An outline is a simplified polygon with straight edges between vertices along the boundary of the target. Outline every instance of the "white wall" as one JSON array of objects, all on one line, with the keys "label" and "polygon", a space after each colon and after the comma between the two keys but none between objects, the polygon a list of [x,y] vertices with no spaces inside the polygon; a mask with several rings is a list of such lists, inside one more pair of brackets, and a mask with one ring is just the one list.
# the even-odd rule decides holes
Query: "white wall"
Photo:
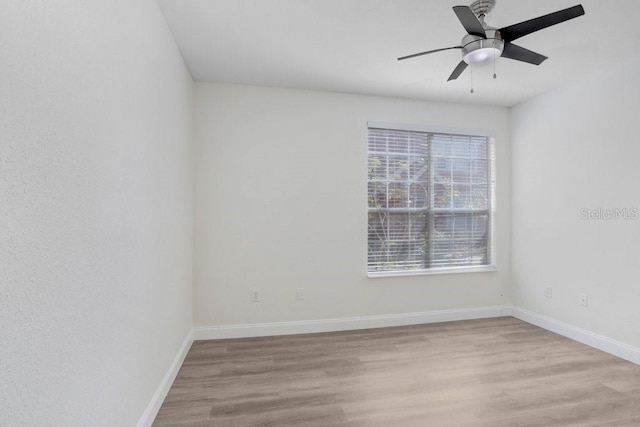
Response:
[{"label": "white wall", "polygon": [[[637,260],[640,252],[640,220],[584,220],[582,209],[640,209],[640,183],[638,124],[640,113],[640,60],[636,57],[625,65],[593,76],[525,103],[513,109],[511,118],[513,163],[512,212],[512,251],[515,304],[524,308],[640,348],[640,311],[637,306],[640,296],[640,265]],[[578,297],[582,292],[588,296],[588,307],[579,306]],[[553,298],[543,297],[546,286],[553,286]]]},{"label": "white wall", "polygon": [[122,0],[100,1],[68,0],[52,1],[2,1],[0,14],[0,425],[97,426],[132,426],[139,420],[192,326],[192,152],[191,147],[192,83],[155,0]]},{"label": "white wall", "polygon": [[[195,326],[230,325],[286,321],[341,318],[499,305],[508,302],[509,254],[509,170],[508,111],[502,108],[433,103],[332,93],[258,87],[197,83],[196,88],[196,171],[195,318]],[[367,207],[366,190],[366,121],[420,124],[495,132],[497,140],[498,172],[498,211],[497,224],[498,272],[367,279],[366,274]],[[250,291],[258,288],[263,300],[258,303],[250,303]],[[306,288],[306,300],[295,301],[296,287]]]}]

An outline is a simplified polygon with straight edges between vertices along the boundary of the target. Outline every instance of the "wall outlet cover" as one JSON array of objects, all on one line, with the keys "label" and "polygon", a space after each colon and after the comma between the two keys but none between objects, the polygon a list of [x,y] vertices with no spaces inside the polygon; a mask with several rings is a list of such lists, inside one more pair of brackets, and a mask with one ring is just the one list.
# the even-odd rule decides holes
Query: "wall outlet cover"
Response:
[{"label": "wall outlet cover", "polygon": [[579,298],[580,305],[585,306],[589,305],[588,304],[588,298],[586,294],[581,294],[580,293]]}]

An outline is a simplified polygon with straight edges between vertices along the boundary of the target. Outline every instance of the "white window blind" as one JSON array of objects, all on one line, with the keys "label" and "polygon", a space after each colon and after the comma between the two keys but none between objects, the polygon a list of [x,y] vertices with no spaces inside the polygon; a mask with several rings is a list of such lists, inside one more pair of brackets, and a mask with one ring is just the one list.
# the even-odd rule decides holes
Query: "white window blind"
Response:
[{"label": "white window blind", "polygon": [[492,264],[493,156],[492,142],[488,137],[376,128],[370,127],[368,133],[368,272],[405,271],[485,266]]}]

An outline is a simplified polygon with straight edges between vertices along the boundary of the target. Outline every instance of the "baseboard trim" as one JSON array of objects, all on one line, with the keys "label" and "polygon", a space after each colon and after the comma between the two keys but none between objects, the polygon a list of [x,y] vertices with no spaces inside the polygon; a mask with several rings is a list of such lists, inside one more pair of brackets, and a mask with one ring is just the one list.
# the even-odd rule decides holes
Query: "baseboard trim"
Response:
[{"label": "baseboard trim", "polygon": [[519,307],[512,306],[508,309],[514,317],[529,323],[595,348],[629,361],[640,365],[640,348],[629,345],[624,343],[560,321]]},{"label": "baseboard trim", "polygon": [[176,377],[193,342],[194,333],[192,329],[183,342],[178,352],[155,393],[137,424],[137,427],[148,427],[152,426],[154,420]]},{"label": "baseboard trim", "polygon": [[497,317],[504,316],[512,316],[529,323],[579,342],[640,365],[640,348],[595,333],[516,306],[506,305],[483,307],[385,315],[330,319],[252,324],[243,324],[219,326],[204,326],[194,327],[193,340],[240,338],[283,335],[327,332],[399,326]]},{"label": "baseboard trim", "polygon": [[353,330],[429,323],[497,317],[510,315],[509,306],[492,306],[485,307],[445,310],[411,313],[331,319],[267,323],[257,324],[245,324],[221,326],[202,326],[194,328],[194,340],[238,338],[283,335]]}]

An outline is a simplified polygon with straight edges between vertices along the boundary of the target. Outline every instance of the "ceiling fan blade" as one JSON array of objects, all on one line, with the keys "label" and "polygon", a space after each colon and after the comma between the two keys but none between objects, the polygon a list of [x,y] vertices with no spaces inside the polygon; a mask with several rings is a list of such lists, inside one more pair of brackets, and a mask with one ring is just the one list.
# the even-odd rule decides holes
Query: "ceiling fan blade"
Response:
[{"label": "ceiling fan blade", "polygon": [[463,47],[461,46],[456,46],[454,47],[450,47],[437,49],[418,53],[398,58],[398,61],[407,59],[428,54],[446,50],[455,49],[460,49]]},{"label": "ceiling fan blade", "polygon": [[499,29],[502,39],[506,42],[512,41],[529,34],[565,21],[576,18],[585,14],[584,8],[580,4],[572,7],[539,17],[506,27]]},{"label": "ceiling fan blade", "polygon": [[503,57],[528,63],[536,65],[539,65],[548,58],[548,57],[511,43],[505,43],[503,51],[500,57]]},{"label": "ceiling fan blade", "polygon": [[447,81],[449,81],[457,79],[467,67],[468,65],[465,61],[461,61],[456,67],[450,76]]},{"label": "ceiling fan blade", "polygon": [[453,9],[458,18],[468,34],[478,36],[486,39],[485,31],[482,25],[476,16],[473,12],[470,7],[466,6],[454,6]]}]

